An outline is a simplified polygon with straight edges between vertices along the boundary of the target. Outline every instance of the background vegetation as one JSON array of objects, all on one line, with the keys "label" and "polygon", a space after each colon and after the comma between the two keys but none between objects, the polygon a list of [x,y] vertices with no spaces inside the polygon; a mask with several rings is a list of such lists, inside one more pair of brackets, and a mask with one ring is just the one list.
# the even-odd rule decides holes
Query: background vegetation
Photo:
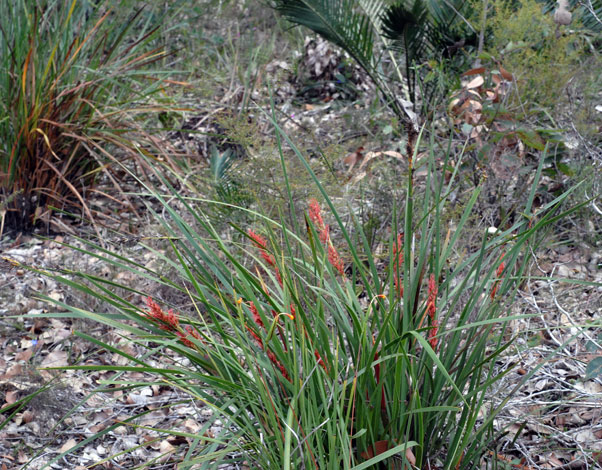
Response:
[{"label": "background vegetation", "polygon": [[[158,380],[196,405],[200,426],[192,431],[141,424],[151,408],[130,414],[46,458],[28,449],[23,468],[40,468],[80,454],[93,442],[106,438],[123,424],[181,443],[181,452],[166,447],[153,457],[134,461],[143,466],[178,464],[178,468],[420,468],[514,467],[515,445],[526,423],[500,418],[512,398],[558,352],[586,337],[593,353],[584,360],[584,381],[599,380],[598,319],[576,326],[535,366],[507,382],[525,356],[553,333],[542,325],[518,332],[537,315],[516,309],[516,297],[544,280],[538,258],[551,247],[579,247],[599,271],[600,207],[602,151],[600,144],[600,1],[568,2],[571,24],[557,24],[554,3],[532,0],[371,2],[344,0],[275,0],[271,3],[180,0],[160,4],[125,1],[44,0],[0,5],[0,211],[3,242],[26,246],[28,234],[69,236],[69,246],[98,271],[72,261],[53,270],[18,260],[9,248],[2,259],[13,269],[27,269],[67,288],[70,297],[45,296],[59,313],[27,313],[16,318],[13,341],[20,342],[36,318],[59,318],[93,349],[57,367],[46,361],[41,373],[78,371],[110,373],[78,398],[72,417],[90,397],[152,389]],[[5,404],[0,429],[9,429],[52,385],[44,385]],[[122,333],[119,344],[86,331],[97,323]],[[594,446],[562,460],[597,461]],[[113,353],[115,363],[100,362],[101,351]],[[94,462],[107,465],[125,450]]]}]

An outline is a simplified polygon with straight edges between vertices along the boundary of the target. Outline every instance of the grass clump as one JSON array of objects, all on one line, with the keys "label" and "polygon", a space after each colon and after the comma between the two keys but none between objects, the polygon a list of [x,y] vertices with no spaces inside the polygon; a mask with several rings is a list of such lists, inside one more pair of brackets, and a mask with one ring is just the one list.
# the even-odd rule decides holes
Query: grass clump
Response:
[{"label": "grass clump", "polygon": [[[427,191],[417,204],[414,193],[414,168],[410,165],[404,199],[391,213],[389,242],[383,257],[373,252],[352,210],[349,224],[345,224],[303,155],[288,141],[324,199],[323,209],[316,199],[310,200],[306,210],[276,220],[242,207],[256,222],[249,227],[232,226],[239,242],[229,242],[189,200],[175,190],[166,196],[152,191],[165,214],[156,218],[172,242],[172,254],[156,253],[175,274],[169,278],[106,250],[95,256],[121,269],[151,280],[188,297],[193,309],[186,315],[169,308],[143,291],[123,285],[129,296],[115,294],[115,282],[80,273],[82,281],[72,281],[57,275],[53,277],[110,304],[115,314],[103,315],[62,304],[73,315],[125,329],[156,354],[175,352],[188,360],[163,367],[128,354],[83,333],[76,333],[132,362],[125,367],[76,365],[71,368],[87,370],[141,371],[161,378],[162,382],[181,390],[216,412],[198,434],[178,433],[188,438],[196,451],[188,453],[182,468],[197,464],[207,466],[233,461],[251,462],[255,468],[365,469],[385,462],[390,468],[433,467],[448,469],[475,469],[495,448],[500,431],[493,421],[510,394],[502,396],[491,394],[510,369],[497,365],[506,350],[513,345],[508,323],[521,317],[510,313],[514,295],[524,278],[527,262],[546,228],[564,215],[557,211],[566,194],[538,209],[537,219],[531,218],[541,164],[524,210],[525,217],[506,230],[484,236],[480,247],[462,253],[457,246],[482,186],[477,186],[458,221],[441,223],[458,170],[446,181],[436,169],[433,145],[427,163]],[[151,382],[114,379],[102,383],[128,389],[146,386]],[[204,433],[219,418],[224,424],[217,435]],[[174,210],[168,200],[176,196],[185,213]],[[331,228],[325,221],[328,210],[336,222]]]},{"label": "grass clump", "polygon": [[104,171],[118,185],[119,178],[107,168],[111,162],[126,157],[133,158],[139,153],[130,140],[135,135],[139,147],[147,149],[151,154],[159,153],[152,140],[140,132],[133,118],[137,112],[157,111],[143,102],[161,88],[163,74],[159,71],[149,72],[148,66],[165,56],[164,50],[154,44],[161,18],[155,22],[141,9],[133,10],[124,3],[107,2],[57,1],[30,2],[19,0],[0,4],[0,177],[0,200],[5,208],[2,219],[4,228],[29,231],[40,221],[50,226],[54,208],[71,210],[78,208],[83,218],[94,221],[95,215],[86,197]]}]

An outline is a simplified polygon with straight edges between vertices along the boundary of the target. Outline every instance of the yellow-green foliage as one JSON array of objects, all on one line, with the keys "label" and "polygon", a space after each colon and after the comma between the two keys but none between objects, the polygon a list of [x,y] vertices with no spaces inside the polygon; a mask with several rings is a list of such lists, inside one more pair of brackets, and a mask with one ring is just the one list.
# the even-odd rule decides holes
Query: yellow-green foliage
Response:
[{"label": "yellow-green foliage", "polygon": [[580,46],[580,38],[570,33],[566,26],[560,26],[560,37],[556,38],[556,25],[553,20],[552,12],[543,14],[542,5],[535,0],[520,0],[516,1],[494,0],[489,11],[487,24],[492,35],[486,45],[487,51],[495,57],[500,58],[504,67],[513,73],[518,79],[520,97],[524,104],[536,104],[547,107],[558,104],[566,85],[574,72]]}]

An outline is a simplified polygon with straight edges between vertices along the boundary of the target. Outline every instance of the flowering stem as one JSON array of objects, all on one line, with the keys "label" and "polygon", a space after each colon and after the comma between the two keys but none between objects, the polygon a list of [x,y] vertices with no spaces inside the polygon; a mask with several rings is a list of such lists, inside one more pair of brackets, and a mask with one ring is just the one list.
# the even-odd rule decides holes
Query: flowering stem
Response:
[{"label": "flowering stem", "polygon": [[284,312],[275,315],[267,334],[266,341],[266,343],[270,341],[274,333],[274,331],[279,322],[279,317],[282,316],[286,316],[292,320],[294,320],[294,318],[291,314]]}]

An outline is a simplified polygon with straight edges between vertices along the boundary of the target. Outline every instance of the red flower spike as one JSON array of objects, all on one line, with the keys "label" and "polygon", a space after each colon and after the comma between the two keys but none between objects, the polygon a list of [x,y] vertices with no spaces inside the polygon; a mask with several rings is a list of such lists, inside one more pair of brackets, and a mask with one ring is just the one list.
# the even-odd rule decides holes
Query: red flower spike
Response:
[{"label": "red flower spike", "polygon": [[260,235],[256,233],[251,229],[248,229],[247,233],[248,233],[249,237],[253,240],[257,247],[264,250],[267,249],[267,241]]},{"label": "red flower spike", "polygon": [[181,342],[186,346],[190,348],[194,348],[194,343],[187,337],[189,336],[186,332],[178,331],[177,330],[176,334],[180,339]]},{"label": "red flower spike", "polygon": [[253,321],[260,327],[265,329],[264,323],[263,322],[260,316],[258,311],[253,302],[249,302],[249,307],[251,311],[253,317]]},{"label": "red flower spike", "polygon": [[314,356],[316,357],[318,365],[319,365],[323,368],[326,373],[328,373],[328,371],[327,367],[324,362],[319,353],[317,350],[314,350]]},{"label": "red flower spike", "polygon": [[185,325],[184,331],[180,328],[179,319],[176,313],[171,308],[166,314],[156,302],[154,302],[150,296],[146,299],[146,303],[150,311],[146,313],[147,318],[155,321],[160,329],[173,333],[180,338],[181,342],[188,347],[192,348],[196,345],[188,338],[191,337],[205,344],[199,332],[190,325]]},{"label": "red flower spike", "polygon": [[246,327],[250,334],[252,338],[256,341],[260,348],[261,347],[263,350],[263,342],[262,340],[257,333],[247,325]]},{"label": "red flower spike", "polygon": [[265,352],[270,360],[274,365],[288,381],[292,383],[292,380],[283,364],[279,361],[273,352],[268,350],[266,352],[263,341],[256,332],[255,333],[247,324],[247,329],[260,348]]},{"label": "red flower spike", "polygon": [[185,334],[182,334],[182,332],[177,333],[183,343],[187,346],[192,348],[196,345],[188,338],[191,337],[197,340],[202,343],[205,343],[201,337],[199,332],[190,325],[186,325],[184,328],[185,330]]},{"label": "red flower spike", "polygon": [[338,271],[341,276],[344,276],[344,265],[338,253],[332,244],[333,243],[329,243],[328,248],[328,260],[333,267]]},{"label": "red flower spike", "polygon": [[395,289],[400,299],[403,298],[403,292],[404,292],[402,279],[404,255],[403,250],[403,234],[399,233],[395,244],[393,247],[394,278],[394,283]]},{"label": "red flower spike", "polygon": [[505,263],[503,260],[505,253],[502,253],[501,257],[500,255],[500,263],[496,271],[496,276],[498,279],[494,284],[494,285],[491,291],[490,296],[490,297],[492,301],[495,297],[500,283],[499,279],[502,275],[505,268]]},{"label": "red flower spike", "polygon": [[432,272],[429,278],[428,289],[427,312],[432,321],[435,319],[436,309],[436,302],[438,291],[437,285],[436,284],[435,277]]},{"label": "red flower spike", "polygon": [[321,209],[317,200],[315,199],[310,199],[309,204],[309,216],[310,220],[314,223],[319,230],[322,231],[326,229],[326,226],[321,215]]},{"label": "red flower spike", "polygon": [[436,318],[436,302],[437,298],[438,290],[434,274],[432,273],[430,274],[428,286],[427,313],[430,319],[431,329],[429,330],[428,339],[430,346],[431,344],[432,349],[436,351],[437,345],[437,340],[436,336],[438,331],[439,322]]},{"label": "red flower spike", "polygon": [[438,330],[439,324],[438,320],[432,318],[431,323],[431,328],[429,332],[428,340],[430,345],[432,349],[436,352],[437,350],[438,339],[436,337]]},{"label": "red flower spike", "polygon": [[329,242],[330,240],[329,231],[329,227],[327,224],[324,229],[320,231],[319,236],[321,243],[325,244]]},{"label": "red flower spike", "polygon": [[275,265],[274,267],[276,276],[278,284],[281,286],[279,287],[283,287],[283,281],[280,273],[278,268]]},{"label": "red flower spike", "polygon": [[261,236],[257,234],[250,228],[247,233],[253,242],[260,251],[261,256],[267,264],[274,268],[275,273],[278,284],[283,288],[283,281],[280,273],[276,263],[275,257],[267,252],[267,241]]},{"label": "red flower spike", "polygon": [[316,226],[319,232],[319,238],[322,244],[326,244],[329,240],[329,226],[324,223],[321,213],[321,209],[318,202],[314,199],[311,199],[309,203],[309,218]]},{"label": "red flower spike", "polygon": [[[386,401],[385,390],[384,383],[381,389],[381,411],[385,412],[386,410]],[[380,367],[380,363],[375,365],[374,366],[375,376],[377,386],[378,385],[380,385],[380,378],[381,372]],[[377,350],[375,353],[374,360],[375,363],[378,360],[379,356],[379,354]],[[374,339],[373,337],[373,341],[374,343]]]},{"label": "red flower spike", "polygon": [[273,352],[268,350],[266,353],[271,362],[278,368],[285,379],[292,383],[292,380],[283,364],[279,361],[278,360]]},{"label": "red flower spike", "polygon": [[329,226],[324,223],[321,213],[320,207],[318,203],[315,199],[311,199],[309,203],[309,218],[319,230],[319,238],[321,242],[327,246],[328,256],[328,260],[333,267],[338,271],[341,276],[344,276],[344,265],[338,253],[330,239],[329,232]]},{"label": "red flower spike", "polygon": [[268,253],[267,248],[267,240],[258,234],[257,234],[250,228],[247,233],[254,243],[260,250],[260,254],[266,263],[273,267],[277,269],[275,260],[274,256]]},{"label": "red flower spike", "polygon": [[166,314],[158,304],[154,302],[149,295],[146,302],[150,312],[146,313],[147,317],[158,322],[159,328],[165,331],[177,331],[179,327],[179,320],[177,316],[171,308]]},{"label": "red flower spike", "polygon": [[174,312],[173,309],[169,309],[167,315],[167,322],[168,322],[170,326],[178,328],[179,324],[179,320],[177,316]]},{"label": "red flower spike", "polygon": [[262,257],[270,266],[275,267],[276,267],[276,264],[275,259],[272,255],[268,253],[264,250],[261,250],[260,253]]},{"label": "red flower spike", "polygon": [[153,301],[152,297],[148,296],[146,300],[146,304],[150,310],[148,317],[149,316],[153,318],[157,318],[162,317],[163,313],[159,305]]}]

